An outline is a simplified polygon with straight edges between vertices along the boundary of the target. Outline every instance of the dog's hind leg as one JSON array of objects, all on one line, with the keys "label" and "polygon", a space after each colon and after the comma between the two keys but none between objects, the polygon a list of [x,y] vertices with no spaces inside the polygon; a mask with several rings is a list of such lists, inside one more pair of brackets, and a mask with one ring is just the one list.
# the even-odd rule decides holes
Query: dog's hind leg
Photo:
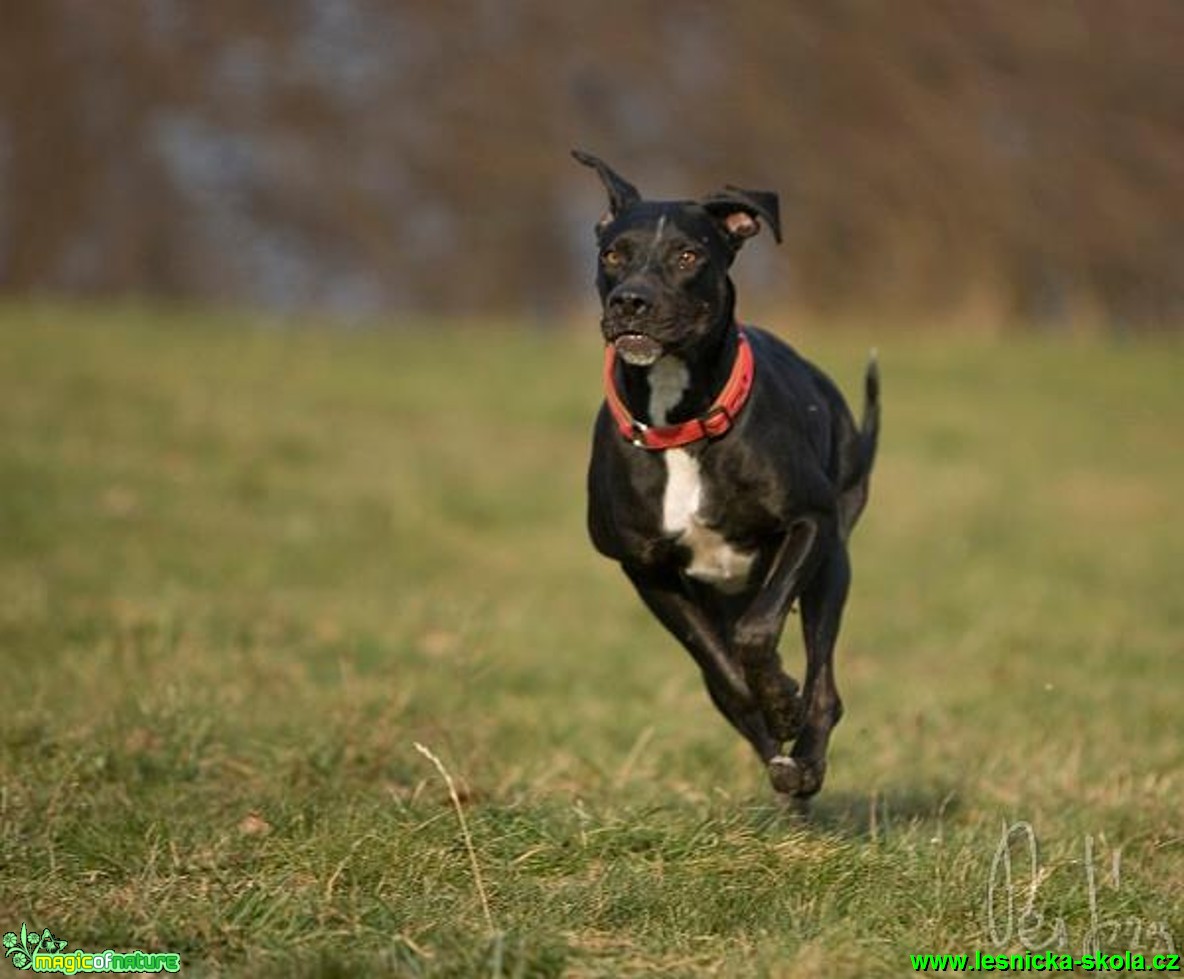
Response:
[{"label": "dog's hind leg", "polygon": [[713,703],[738,732],[742,734],[766,763],[780,751],[780,743],[770,734],[762,714],[757,708],[740,668],[733,662],[719,628],[713,617],[688,595],[684,583],[675,572],[653,571],[627,566],[625,571],[645,604],[666,629],[689,651],[700,668]]},{"label": "dog's hind leg", "polygon": [[807,659],[804,693],[805,709],[804,721],[789,758],[777,758],[769,766],[770,779],[777,790],[801,798],[815,794],[822,786],[826,770],[826,756],[831,732],[842,716],[842,703],[835,684],[833,654],[850,580],[850,570],[845,546],[836,541],[801,597],[802,627]]}]

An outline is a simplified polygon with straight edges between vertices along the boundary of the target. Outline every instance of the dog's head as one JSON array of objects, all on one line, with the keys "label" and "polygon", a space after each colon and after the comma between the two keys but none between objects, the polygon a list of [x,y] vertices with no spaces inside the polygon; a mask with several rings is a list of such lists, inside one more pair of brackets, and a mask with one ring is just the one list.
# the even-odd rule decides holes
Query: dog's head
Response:
[{"label": "dog's head", "polygon": [[710,346],[715,335],[729,326],[735,294],[727,273],[743,242],[759,233],[761,219],[768,224],[776,240],[780,242],[779,205],[776,193],[729,187],[696,201],[653,201],[643,199],[637,189],[596,156],[573,150],[577,161],[596,170],[609,196],[609,209],[596,225],[599,254],[597,284],[603,307],[601,326],[605,338],[627,362],[644,367],[668,352],[688,359]]}]

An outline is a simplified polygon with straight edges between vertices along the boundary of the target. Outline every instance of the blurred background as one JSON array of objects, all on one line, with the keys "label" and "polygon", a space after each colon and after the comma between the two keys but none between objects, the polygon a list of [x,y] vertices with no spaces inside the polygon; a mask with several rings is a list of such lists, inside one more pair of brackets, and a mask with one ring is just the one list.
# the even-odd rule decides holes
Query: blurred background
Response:
[{"label": "blurred background", "polygon": [[[899,976],[908,953],[990,948],[1017,895],[1047,915],[1037,932],[1083,948],[1105,930],[1117,951],[1164,952],[1184,942],[1184,715],[1181,704],[1184,453],[1184,0],[637,0],[0,0],[0,682],[0,933],[26,920],[85,948],[178,950],[195,976]],[[871,500],[853,541],[855,580],[837,655],[847,715],[836,735],[817,829],[778,818],[760,765],[712,707],[693,666],[584,533],[588,433],[601,398],[592,227],[606,205],[600,182],[568,156],[573,146],[599,154],[651,196],[693,198],[728,183],[780,192],[785,242],[752,241],[737,264],[743,316],[791,337],[857,403],[869,345],[881,349],[885,417]],[[440,779],[414,743],[429,745],[458,777],[493,908],[484,915]],[[1001,817],[1040,834],[1040,872],[1014,843],[1015,881],[995,892]],[[802,676],[797,624],[783,641],[789,672]]]},{"label": "blurred background", "polygon": [[518,0],[37,0],[0,6],[0,292],[11,296],[146,297],[357,317],[422,312],[520,315],[548,324],[589,298],[591,226],[603,206],[599,185],[567,156],[572,145],[599,153],[652,196],[697,196],[727,181],[781,192],[786,246],[751,249],[743,270],[771,302],[835,317],[865,313],[938,323],[1142,331],[1178,329],[1184,318],[1184,9],[1179,0],[1043,0],[1039,3],[772,0],[742,4]]}]

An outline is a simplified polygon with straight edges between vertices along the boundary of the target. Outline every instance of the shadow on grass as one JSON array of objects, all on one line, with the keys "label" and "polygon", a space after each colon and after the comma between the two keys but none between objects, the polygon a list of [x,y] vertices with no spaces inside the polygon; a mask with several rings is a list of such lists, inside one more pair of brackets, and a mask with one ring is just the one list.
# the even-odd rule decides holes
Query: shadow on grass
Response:
[{"label": "shadow on grass", "polygon": [[953,782],[939,781],[926,785],[906,785],[884,791],[823,793],[813,804],[808,820],[810,824],[822,829],[848,836],[875,840],[885,834],[901,828],[902,824],[939,827],[945,819],[956,814],[961,806],[961,793]]},{"label": "shadow on grass", "polygon": [[962,794],[957,785],[946,780],[926,785],[905,785],[886,791],[858,792],[825,790],[803,808],[790,800],[760,808],[758,818],[763,828],[778,826],[795,826],[854,840],[874,841],[907,828],[931,833],[940,828],[944,821],[956,815],[962,807]]},{"label": "shadow on grass", "polygon": [[347,979],[368,975],[394,976],[407,979],[481,976],[493,979],[516,976],[546,978],[563,976],[569,952],[563,941],[547,935],[497,932],[491,936],[475,939],[471,933],[447,929],[436,938],[431,952],[399,935],[380,941],[381,949],[337,949],[304,956],[278,956],[253,963],[251,974],[256,977],[294,979]]}]

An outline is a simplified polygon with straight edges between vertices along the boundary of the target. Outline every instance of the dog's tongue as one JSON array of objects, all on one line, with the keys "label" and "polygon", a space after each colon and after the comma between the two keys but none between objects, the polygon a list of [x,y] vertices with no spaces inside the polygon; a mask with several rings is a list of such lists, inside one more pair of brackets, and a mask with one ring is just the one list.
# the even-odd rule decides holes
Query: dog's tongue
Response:
[{"label": "dog's tongue", "polygon": [[629,364],[636,366],[648,366],[654,363],[661,355],[662,349],[659,343],[646,335],[638,333],[628,333],[618,337],[613,341],[614,347],[619,356]]}]

